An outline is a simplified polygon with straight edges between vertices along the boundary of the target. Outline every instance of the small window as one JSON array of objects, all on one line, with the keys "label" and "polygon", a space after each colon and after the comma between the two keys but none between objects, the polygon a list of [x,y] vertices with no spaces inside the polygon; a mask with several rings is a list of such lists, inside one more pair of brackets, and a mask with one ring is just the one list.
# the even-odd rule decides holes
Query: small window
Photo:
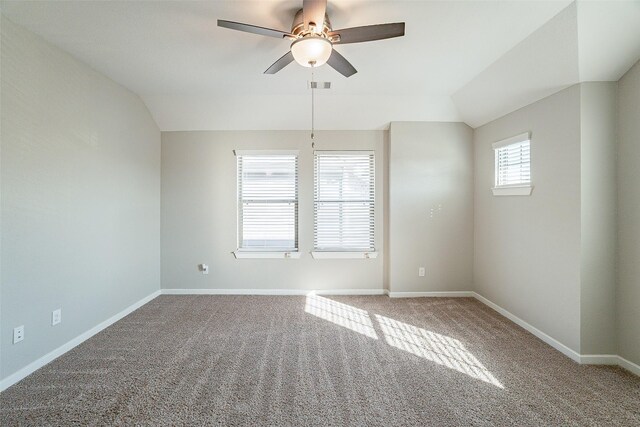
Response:
[{"label": "small window", "polygon": [[298,245],[297,227],[298,209],[297,153],[287,152],[254,152],[236,151],[238,178],[238,247],[240,251],[297,251]]},{"label": "small window", "polygon": [[374,153],[370,151],[342,151],[336,152],[316,151],[314,157],[314,243],[315,251],[334,252],[366,252],[364,258],[375,257],[375,255],[369,256],[369,252],[374,252],[374,226],[375,166]]},{"label": "small window", "polygon": [[493,191],[495,195],[529,195],[531,192],[531,168],[530,137],[530,133],[524,133],[493,144],[495,152],[495,181]]}]

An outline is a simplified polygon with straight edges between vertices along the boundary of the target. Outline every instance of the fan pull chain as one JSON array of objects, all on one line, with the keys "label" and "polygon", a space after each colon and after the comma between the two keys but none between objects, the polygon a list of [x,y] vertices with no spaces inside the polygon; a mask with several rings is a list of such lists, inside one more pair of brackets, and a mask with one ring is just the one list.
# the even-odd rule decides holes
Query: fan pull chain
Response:
[{"label": "fan pull chain", "polygon": [[311,118],[311,145],[312,149],[315,148],[314,133],[314,97],[315,87],[313,83],[314,83],[314,63],[311,63]]}]

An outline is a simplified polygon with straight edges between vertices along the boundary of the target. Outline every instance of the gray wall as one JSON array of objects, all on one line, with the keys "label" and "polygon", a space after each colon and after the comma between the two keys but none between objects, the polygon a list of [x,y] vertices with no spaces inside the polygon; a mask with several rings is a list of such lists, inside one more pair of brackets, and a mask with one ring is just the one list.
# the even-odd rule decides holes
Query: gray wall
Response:
[{"label": "gray wall", "polygon": [[613,82],[601,82],[580,84],[581,114],[581,149],[580,153],[581,173],[581,290],[580,298],[581,310],[581,340],[580,353],[585,354],[617,354],[615,325],[616,283],[617,192],[616,156],[617,150],[616,92],[617,84]]},{"label": "gray wall", "polygon": [[[316,150],[375,150],[376,168],[375,246],[380,253],[377,259],[313,259],[309,253],[313,247],[313,154],[308,131],[214,131],[210,132],[162,132],[162,289],[169,289],[383,289],[384,219],[385,144],[387,131],[316,131]],[[302,253],[301,259],[235,259],[232,253],[237,247],[237,201],[235,149],[255,150],[260,149],[299,149],[299,246]],[[207,275],[201,274],[196,266],[202,263],[208,264],[211,272]]]},{"label": "gray wall", "polygon": [[622,77],[618,84],[618,117],[619,121],[618,134],[619,139],[618,156],[618,240],[618,273],[617,316],[619,355],[636,364],[640,364],[640,166],[640,61]]},{"label": "gray wall", "polygon": [[[3,17],[1,23],[1,151],[1,267],[0,377],[4,378],[159,289],[160,133],[145,106],[138,97]],[[12,329],[19,325],[25,325],[25,341],[12,345]],[[51,327],[51,311],[62,308],[62,324]]]},{"label": "gray wall", "polygon": [[[576,351],[580,351],[580,270],[581,266],[580,189],[580,87],[576,85],[505,116],[476,129],[474,133],[475,165],[475,228],[474,283],[475,291]],[[528,131],[532,133],[531,147],[533,192],[531,196],[493,196],[491,191],[494,181],[494,151],[491,143]]]},{"label": "gray wall", "polygon": [[[389,131],[318,131],[316,149],[371,149],[376,151],[376,245],[380,257],[370,260],[315,260],[308,254],[313,244],[313,158],[307,131],[235,132],[171,132],[161,134],[139,97],[2,17],[0,220],[0,378],[4,378],[160,288],[171,289],[388,289],[392,292],[464,291],[474,290],[582,354],[616,353],[630,360],[640,364],[640,246],[640,191],[640,65],[636,64],[620,81],[616,115],[616,83],[591,83],[573,86],[474,130],[461,123],[393,122]],[[299,241],[303,257],[298,260],[236,260],[231,253],[236,247],[236,166],[233,149],[300,149]],[[534,193],[528,197],[494,197],[489,190],[493,184],[493,141],[531,130]],[[11,344],[12,328],[25,324],[26,340],[16,345]],[[63,309],[63,323],[50,327],[52,309]],[[210,275],[202,275],[196,267],[202,262],[210,265]],[[616,302],[616,247],[619,272]],[[616,136],[620,153],[616,176]],[[426,267],[426,277],[418,277],[418,267]]]},{"label": "gray wall", "polygon": [[[396,292],[470,291],[472,283],[473,241],[473,159],[472,128],[460,123],[394,122],[390,125],[389,168],[389,290]],[[418,277],[418,267],[425,267],[426,273],[424,277]]]}]

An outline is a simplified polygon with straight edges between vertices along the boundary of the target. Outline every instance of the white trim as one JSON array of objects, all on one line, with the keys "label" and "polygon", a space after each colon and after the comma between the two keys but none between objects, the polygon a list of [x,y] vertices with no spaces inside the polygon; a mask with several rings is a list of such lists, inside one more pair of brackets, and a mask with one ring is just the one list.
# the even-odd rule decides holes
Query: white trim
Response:
[{"label": "white trim", "polygon": [[312,294],[321,295],[383,295],[386,293],[384,289],[327,289],[323,290],[295,289],[162,289],[161,293],[164,295],[268,295],[275,296],[279,295],[296,296],[303,296]]},{"label": "white trim", "polygon": [[533,189],[532,185],[520,185],[518,186],[511,186],[497,187],[493,187],[492,190],[494,196],[530,196]]},{"label": "white trim", "polygon": [[313,155],[375,155],[375,150],[315,150]]},{"label": "white trim", "polygon": [[531,132],[526,132],[521,134],[510,137],[493,143],[492,146],[494,150],[502,147],[517,143],[523,142],[531,139]]},{"label": "white trim", "polygon": [[322,295],[347,295],[364,296],[381,295],[385,295],[385,289],[330,289],[328,290],[317,290],[305,293],[307,295],[311,294]]},{"label": "white trim", "polygon": [[299,150],[233,150],[235,156],[254,155],[272,155],[276,156],[287,155],[292,155],[299,156]]},{"label": "white trim", "polygon": [[537,337],[554,348],[567,356],[573,360],[579,363],[581,362],[581,355],[563,344],[557,340],[536,328],[508,311],[475,292],[472,292],[473,296],[478,300],[491,308]]},{"label": "white trim", "polygon": [[233,252],[236,259],[299,259],[301,256],[301,252],[297,251],[244,251],[238,250]]},{"label": "white trim", "polygon": [[549,345],[578,363],[588,365],[617,365],[627,370],[636,375],[640,376],[640,366],[617,355],[609,354],[581,355],[550,336],[543,332],[501,307],[476,292],[472,292],[473,296],[478,300],[496,311],[500,314],[517,324]]},{"label": "white trim", "polygon": [[473,292],[469,291],[440,291],[418,292],[398,292],[388,291],[389,298],[401,298],[424,297],[474,297]]},{"label": "white trim", "polygon": [[374,251],[364,251],[360,252],[346,251],[311,251],[310,253],[314,259],[374,259],[378,257],[378,252]]},{"label": "white trim", "polygon": [[162,293],[158,290],[128,307],[80,335],[29,364],[23,368],[0,381],[0,391],[3,391],[21,380],[40,368],[44,366],[67,352],[98,333],[154,299]]},{"label": "white trim", "polygon": [[586,365],[600,365],[619,366],[624,369],[625,369],[638,376],[640,376],[640,366],[630,361],[629,361],[618,355],[612,354],[596,354],[592,355],[586,354],[588,355],[580,355],[580,359],[579,363]]},{"label": "white trim", "polygon": [[477,293],[472,291],[434,292],[393,292],[386,289],[338,289],[316,290],[288,289],[162,289],[151,294],[45,355],[23,368],[0,381],[0,393],[29,375],[67,352],[124,317],[146,304],[160,295],[299,295],[387,295],[392,298],[405,297],[473,297],[488,306],[578,363],[600,365],[617,365],[640,377],[640,366],[618,355],[581,355],[494,303]]},{"label": "white trim", "polygon": [[625,369],[640,377],[640,365],[634,363],[625,359],[618,355],[609,354],[581,355],[550,336],[543,332],[501,307],[476,292],[471,292],[476,299],[488,306],[534,335],[552,347],[578,363],[588,365],[616,365]]},{"label": "white trim", "polygon": [[597,354],[593,355],[580,355],[580,363],[587,365],[619,365],[619,358],[617,355],[607,354]]},{"label": "white trim", "polygon": [[621,367],[638,376],[640,376],[640,365],[634,363],[620,356],[616,356],[618,357],[618,365]]}]

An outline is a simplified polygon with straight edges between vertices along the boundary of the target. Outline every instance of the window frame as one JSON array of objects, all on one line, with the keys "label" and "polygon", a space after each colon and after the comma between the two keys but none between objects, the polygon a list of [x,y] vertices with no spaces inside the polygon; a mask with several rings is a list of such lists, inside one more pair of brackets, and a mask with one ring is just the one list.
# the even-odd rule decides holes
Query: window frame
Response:
[{"label": "window frame", "polygon": [[[237,236],[236,242],[237,248],[233,253],[237,259],[250,258],[268,259],[271,258],[300,258],[299,243],[299,150],[233,150],[236,157],[236,182],[237,224],[236,230]],[[283,247],[244,247],[242,246],[245,223],[243,219],[243,211],[244,203],[249,199],[243,199],[242,190],[242,178],[240,171],[242,157],[250,157],[253,156],[265,157],[272,156],[293,156],[295,159],[295,173],[294,177],[295,199],[274,199],[273,202],[282,203],[294,203],[294,247],[289,248]]]},{"label": "window frame", "polygon": [[[314,195],[313,202],[314,206],[313,229],[313,250],[311,253],[314,259],[334,259],[338,258],[343,259],[347,258],[370,259],[377,258],[378,253],[375,248],[376,224],[376,159],[375,150],[316,150],[314,153],[313,163],[314,171]],[[329,247],[323,248],[317,246],[318,220],[318,203],[331,203],[319,199],[318,189],[319,183],[318,157],[323,155],[334,156],[364,155],[371,156],[371,186],[370,190],[371,198],[365,202],[361,200],[344,200],[340,202],[362,202],[371,204],[371,210],[369,222],[371,225],[370,234],[371,247],[367,248],[337,247]]]},{"label": "window frame", "polygon": [[[521,134],[510,137],[494,143],[492,145],[494,152],[494,186],[491,188],[494,196],[530,196],[533,188],[532,181],[531,142],[531,132],[526,132]],[[517,144],[523,143],[524,142],[529,142],[529,181],[512,184],[508,184],[498,185],[500,172],[499,157],[499,150]]]}]

